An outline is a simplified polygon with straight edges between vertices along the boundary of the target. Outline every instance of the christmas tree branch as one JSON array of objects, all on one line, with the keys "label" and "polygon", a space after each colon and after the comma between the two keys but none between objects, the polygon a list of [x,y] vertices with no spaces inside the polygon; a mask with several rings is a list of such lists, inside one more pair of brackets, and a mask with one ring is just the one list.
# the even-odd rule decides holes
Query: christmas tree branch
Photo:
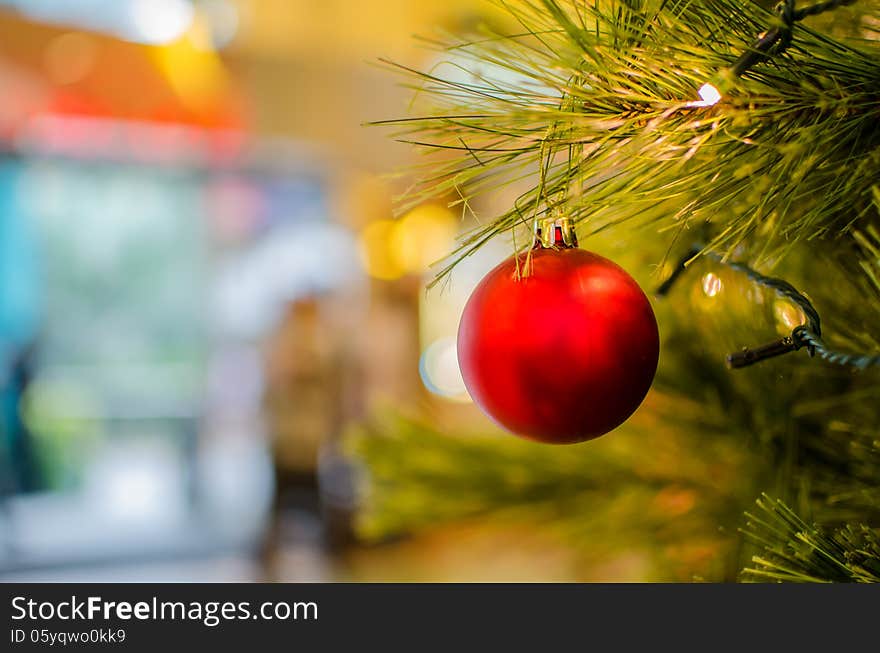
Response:
[{"label": "christmas tree branch", "polygon": [[771,499],[765,495],[757,501],[759,513],[747,514],[748,524],[744,532],[745,536],[763,551],[751,559],[753,566],[743,570],[742,579],[750,581],[821,582],[856,582],[873,583],[880,582],[880,536],[876,530],[863,526],[846,526],[832,532],[807,523],[781,501]]},{"label": "christmas tree branch", "polygon": [[[554,522],[568,533],[583,530],[587,512],[599,512],[616,495],[632,499],[633,493],[652,495],[669,487],[701,497],[702,505],[718,514],[737,510],[729,491],[718,490],[721,485],[735,483],[736,474],[732,468],[721,474],[711,459],[684,461],[680,451],[690,449],[692,436],[663,431],[662,442],[647,453],[637,432],[618,433],[610,447],[548,447],[505,435],[469,434],[459,437],[448,435],[422,421],[391,412],[354,427],[346,439],[352,453],[367,464],[369,472],[363,489],[360,534],[370,540],[435,528],[447,522],[504,513]],[[740,455],[734,447],[720,441],[709,448],[729,461],[737,461]],[[677,404],[678,415],[687,410],[687,404]]]},{"label": "christmas tree branch", "polygon": [[[502,2],[524,30],[512,36],[489,32],[468,42],[448,42],[444,51],[451,64],[427,74],[398,66],[417,91],[414,116],[380,123],[397,127],[396,137],[424,149],[430,156],[416,171],[419,179],[402,200],[402,208],[436,197],[456,197],[452,204],[473,206],[474,199],[503,188],[525,186],[511,209],[486,221],[465,236],[439,277],[494,236],[510,232],[553,209],[562,209],[591,234],[632,221],[652,225],[672,238],[683,229],[709,224],[709,250],[726,254],[749,237],[761,237],[763,259],[784,252],[796,242],[844,232],[878,214],[871,200],[871,184],[880,174],[880,67],[876,46],[859,39],[834,38],[800,24],[793,27],[791,46],[732,81],[726,73],[761,31],[778,20],[771,12],[733,0],[645,2],[592,4],[569,0]],[[697,101],[699,85],[715,79],[726,95],[713,107]],[[862,8],[877,21],[877,6]]]}]

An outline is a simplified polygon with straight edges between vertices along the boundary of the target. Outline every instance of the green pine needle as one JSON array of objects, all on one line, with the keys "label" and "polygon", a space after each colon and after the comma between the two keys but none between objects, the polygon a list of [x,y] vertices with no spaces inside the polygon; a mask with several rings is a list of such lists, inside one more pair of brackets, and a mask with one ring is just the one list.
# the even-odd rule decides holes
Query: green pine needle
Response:
[{"label": "green pine needle", "polygon": [[762,550],[762,554],[751,557],[753,566],[743,570],[742,580],[758,582],[852,582],[873,583],[880,582],[880,532],[862,525],[856,526],[850,525],[831,531],[807,523],[781,501],[771,499],[765,495],[757,503],[760,512],[756,515],[748,514],[749,522],[744,534]]},{"label": "green pine needle", "polygon": [[[491,238],[525,226],[552,208],[560,208],[583,225],[582,236],[635,220],[655,225],[671,242],[681,230],[709,224],[712,250],[726,254],[749,239],[762,241],[754,262],[778,256],[799,241],[837,235],[878,216],[872,188],[880,174],[880,47],[863,36],[844,40],[798,25],[790,48],[735,80],[723,73],[776,18],[763,8],[736,0],[615,2],[586,3],[581,0],[499,1],[523,29],[518,34],[500,34],[489,30],[466,41],[446,40],[441,46],[450,64],[424,73],[388,62],[416,91],[414,116],[375,123],[396,128],[396,138],[425,150],[429,157],[415,171],[419,180],[401,200],[402,210],[431,198],[456,197],[452,205],[472,205],[475,199],[511,185],[526,186],[512,207],[466,234],[437,276],[442,277]],[[710,81],[727,90],[721,102],[713,107],[691,106],[702,83]],[[863,8],[871,19],[864,25],[876,25],[880,12],[875,6]]]}]

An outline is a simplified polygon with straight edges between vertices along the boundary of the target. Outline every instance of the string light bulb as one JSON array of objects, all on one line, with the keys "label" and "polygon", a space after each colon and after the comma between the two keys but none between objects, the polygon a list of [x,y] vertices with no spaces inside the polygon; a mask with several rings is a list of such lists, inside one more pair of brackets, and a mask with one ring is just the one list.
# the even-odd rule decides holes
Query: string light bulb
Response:
[{"label": "string light bulb", "polygon": [[722,99],[722,93],[716,86],[710,83],[706,83],[698,89],[698,94],[701,99],[689,102],[687,102],[685,106],[690,107],[708,107],[716,104]]},{"label": "string light bulb", "polygon": [[[767,59],[774,54],[779,54],[788,48],[792,41],[792,32],[794,24],[808,16],[822,13],[828,10],[855,3],[855,0],[831,0],[800,9],[795,9],[795,0],[781,0],[775,9],[781,23],[760,34],[752,44],[725,73],[728,79],[734,79],[740,77],[755,65]],[[718,103],[722,96],[717,87],[710,83],[706,83],[698,91],[701,100],[690,102],[686,106],[699,107],[712,106]]]},{"label": "string light bulb", "polygon": [[701,99],[701,106],[711,106],[717,104],[721,99],[721,93],[715,86],[709,83],[705,83],[700,88],[698,92]]}]

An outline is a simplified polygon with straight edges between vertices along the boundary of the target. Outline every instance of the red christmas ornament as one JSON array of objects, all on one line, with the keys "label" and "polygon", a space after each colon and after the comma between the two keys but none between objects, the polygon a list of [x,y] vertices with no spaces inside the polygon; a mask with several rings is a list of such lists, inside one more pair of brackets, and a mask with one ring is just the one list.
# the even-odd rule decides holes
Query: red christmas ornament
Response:
[{"label": "red christmas ornament", "polygon": [[458,333],[458,358],[466,387],[477,405],[500,425],[521,436],[546,443],[560,444],[580,442],[601,436],[624,422],[639,406],[653,382],[659,355],[659,338],[656,320],[647,297],[632,277],[614,263],[594,253],[578,249],[568,220],[546,221],[529,256],[512,257],[494,268],[478,285],[464,309]]}]

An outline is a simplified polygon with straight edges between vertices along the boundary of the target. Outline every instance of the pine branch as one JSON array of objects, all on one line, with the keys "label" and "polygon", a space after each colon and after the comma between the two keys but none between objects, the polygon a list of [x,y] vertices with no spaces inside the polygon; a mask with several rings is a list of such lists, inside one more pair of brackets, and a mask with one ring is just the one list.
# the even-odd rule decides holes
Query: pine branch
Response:
[{"label": "pine branch", "polygon": [[[812,19],[794,28],[791,45],[732,80],[724,74],[763,31],[778,24],[775,15],[756,5],[732,0],[616,2],[569,0],[498,0],[520,27],[515,35],[485,32],[465,42],[448,39],[440,46],[450,63],[425,73],[397,67],[414,89],[414,116],[382,122],[426,153],[413,190],[402,199],[402,208],[435,197],[457,197],[453,205],[480,206],[474,200],[511,188],[525,189],[511,208],[466,234],[439,277],[491,239],[528,227],[534,218],[559,207],[580,223],[579,236],[593,235],[593,244],[627,238],[626,257],[641,257],[637,269],[697,239],[723,260],[747,260],[754,269],[793,280],[822,314],[823,330],[836,350],[880,351],[880,231],[880,128],[880,5],[864,1],[840,14],[865,20]],[[417,531],[449,521],[509,514],[566,531],[576,545],[602,546],[601,524],[643,533],[649,541],[702,533],[735,519],[760,486],[800,500],[825,527],[808,524],[781,503],[763,499],[746,532],[763,549],[742,576],[745,580],[880,581],[878,533],[865,525],[880,525],[880,442],[876,437],[878,375],[782,358],[733,376],[718,364],[720,355],[752,341],[769,323],[787,334],[799,318],[777,311],[785,301],[701,256],[698,275],[658,310],[679,313],[665,318],[664,356],[654,387],[670,414],[658,415],[646,405],[637,416],[651,424],[626,423],[611,439],[563,451],[504,438],[449,435],[412,420],[391,418],[358,426],[349,442],[368,469],[362,531],[370,539]],[[700,525],[679,517],[664,531],[669,515],[645,510],[649,499],[672,485],[693,493],[706,508]],[[699,86],[708,80],[718,84],[725,96],[715,106],[694,106]],[[700,275],[724,277],[721,298],[703,291]],[[822,239],[845,234],[832,249]],[[691,398],[682,411],[679,396]]]},{"label": "pine branch", "polygon": [[[682,229],[704,224],[711,225],[709,249],[725,255],[747,239],[760,238],[764,260],[785,252],[798,241],[839,234],[878,217],[871,188],[880,174],[880,62],[877,45],[863,40],[834,38],[800,25],[794,28],[792,46],[734,81],[719,76],[776,18],[765,9],[733,0],[645,2],[637,3],[585,3],[574,0],[503,1],[524,32],[507,36],[490,32],[468,42],[447,42],[446,55],[454,61],[457,76],[400,69],[418,90],[419,115],[380,123],[397,127],[396,137],[429,152],[414,189],[401,201],[404,208],[431,198],[454,195],[467,204],[528,174],[532,183],[510,210],[467,233],[438,276],[448,273],[460,259],[479,249],[489,238],[517,229],[555,206],[584,224],[582,235],[620,226],[628,221],[653,224],[671,240]],[[700,84],[715,79],[729,87],[724,99],[713,107],[693,107]],[[876,22],[880,11],[870,6],[864,9]]]},{"label": "pine branch", "polygon": [[[362,495],[360,534],[370,540],[420,531],[454,521],[505,514],[519,521],[551,522],[556,530],[570,534],[576,547],[590,543],[589,524],[614,510],[638,511],[638,515],[619,516],[605,520],[620,530],[627,522],[637,531],[666,530],[669,513],[644,511],[658,493],[671,489],[700,499],[698,515],[712,514],[703,526],[710,533],[721,514],[734,516],[742,505],[733,500],[730,487],[739,483],[736,469],[743,454],[728,442],[702,443],[705,460],[689,455],[706,425],[678,434],[687,413],[694,414],[695,406],[674,400],[668,408],[677,412],[680,419],[673,430],[653,425],[657,435],[647,449],[638,428],[624,427],[602,446],[547,447],[507,435],[469,433],[452,436],[420,421],[392,412],[355,427],[346,438],[350,451],[366,465],[367,476]],[[686,517],[681,519],[678,533],[689,532]],[[729,464],[721,471],[715,462],[722,458]]]},{"label": "pine branch", "polygon": [[761,548],[762,553],[751,558],[754,566],[743,569],[742,580],[758,582],[858,582],[869,583],[880,582],[880,533],[865,526],[846,526],[832,532],[807,523],[781,501],[771,499],[765,495],[757,503],[759,511],[756,515],[748,515],[749,521],[744,535]]}]

